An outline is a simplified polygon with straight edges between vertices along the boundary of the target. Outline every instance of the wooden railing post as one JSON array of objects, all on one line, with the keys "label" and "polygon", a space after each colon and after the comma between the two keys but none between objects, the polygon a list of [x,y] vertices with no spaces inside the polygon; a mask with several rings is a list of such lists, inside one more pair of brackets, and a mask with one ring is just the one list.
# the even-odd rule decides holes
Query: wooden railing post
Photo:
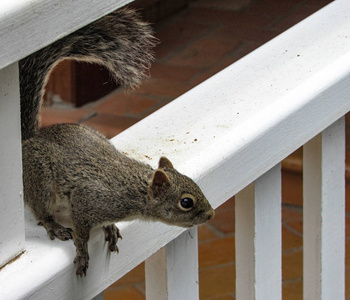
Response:
[{"label": "wooden railing post", "polygon": [[197,226],[186,231],[150,257],[146,261],[146,300],[166,300],[189,299],[194,300],[199,299],[198,266],[198,247]]},{"label": "wooden railing post", "polygon": [[261,299],[281,299],[281,285],[282,283],[281,270],[281,163],[273,168],[252,183],[236,195],[235,202],[236,208],[235,212],[236,218],[236,299],[250,300]]},{"label": "wooden railing post", "polygon": [[343,117],[307,143],[304,147],[304,230],[304,299],[344,299],[345,295],[345,174],[345,122]]},{"label": "wooden railing post", "polygon": [[18,64],[14,63],[0,71],[0,167],[0,261],[0,266],[5,264],[20,253],[24,248],[24,219],[22,193],[22,171],[21,148],[20,113],[18,68]]}]

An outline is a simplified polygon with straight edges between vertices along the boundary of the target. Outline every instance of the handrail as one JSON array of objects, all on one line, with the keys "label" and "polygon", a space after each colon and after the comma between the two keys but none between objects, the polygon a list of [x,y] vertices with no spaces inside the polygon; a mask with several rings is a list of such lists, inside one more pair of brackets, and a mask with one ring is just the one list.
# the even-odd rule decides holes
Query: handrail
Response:
[{"label": "handrail", "polygon": [[[350,110],[350,40],[347,35],[350,31],[350,3],[346,0],[337,0],[289,30],[180,97],[171,103],[112,139],[112,143],[121,151],[154,165],[161,155],[169,156],[178,170],[190,176],[199,183],[213,207],[217,207],[274,166],[296,149],[307,142]],[[108,254],[101,233],[93,234],[89,244],[91,265],[87,277],[83,279],[75,277],[73,262],[74,248],[71,242],[52,241],[48,239],[43,228],[37,226],[31,214],[26,211],[26,252],[18,259],[0,271],[0,298],[13,299],[13,295],[19,298],[31,299],[60,298],[88,299],[97,294],[147,258],[181,233],[182,229],[157,223],[124,222],[120,227],[124,239],[120,243],[120,255]]]},{"label": "handrail", "polygon": [[88,2],[81,0],[62,0],[58,1],[44,0],[37,0],[33,1],[23,0],[2,0],[0,4],[0,69],[1,69],[23,58],[62,37],[86,25],[118,8],[123,6],[133,0],[92,0]]}]

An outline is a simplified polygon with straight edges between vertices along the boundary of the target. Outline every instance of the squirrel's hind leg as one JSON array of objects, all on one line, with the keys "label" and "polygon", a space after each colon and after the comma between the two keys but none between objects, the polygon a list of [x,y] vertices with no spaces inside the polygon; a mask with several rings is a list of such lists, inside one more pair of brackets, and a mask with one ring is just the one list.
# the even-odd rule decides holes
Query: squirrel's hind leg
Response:
[{"label": "squirrel's hind leg", "polygon": [[90,227],[87,231],[84,227],[81,231],[80,228],[76,228],[73,232],[73,237],[74,243],[76,247],[76,256],[74,260],[74,264],[76,264],[76,275],[81,276],[81,277],[86,276],[87,271],[89,264],[88,244]]},{"label": "squirrel's hind leg", "polygon": [[90,221],[89,216],[81,213],[84,207],[80,207],[80,205],[86,197],[86,192],[83,187],[76,189],[72,194],[72,198],[71,200],[74,205],[72,205],[72,213],[71,217],[73,233],[73,240],[76,247],[76,256],[74,260],[74,264],[76,264],[76,275],[81,276],[81,277],[86,276],[87,270],[89,265],[88,243],[90,236],[90,231],[92,227]]},{"label": "squirrel's hind leg", "polygon": [[[46,185],[42,184],[37,184],[36,186],[32,187],[25,192],[25,197],[27,196],[26,202],[30,207],[34,215],[38,221],[38,225],[42,225],[46,230],[51,240],[54,240],[56,237],[63,241],[67,240],[72,239],[72,231],[70,228],[66,228],[60,224],[56,222],[49,209],[48,208],[48,202],[49,204],[52,198],[52,194],[50,190]],[[39,177],[38,181],[42,179]],[[34,198],[37,201],[33,201]],[[25,188],[27,187],[25,184]],[[23,183],[26,184],[26,182]]]},{"label": "squirrel's hind leg", "polygon": [[109,249],[111,252],[115,252],[119,253],[119,248],[118,250],[117,243],[118,239],[122,239],[122,237],[118,228],[115,224],[110,224],[112,225],[103,226],[103,230],[105,234],[105,240],[108,241],[109,245]]},{"label": "squirrel's hind leg", "polygon": [[73,238],[72,233],[72,229],[63,227],[63,226],[54,221],[50,215],[46,219],[39,222],[40,225],[44,226],[51,240],[54,240],[55,238],[56,237],[63,241],[65,241]]}]

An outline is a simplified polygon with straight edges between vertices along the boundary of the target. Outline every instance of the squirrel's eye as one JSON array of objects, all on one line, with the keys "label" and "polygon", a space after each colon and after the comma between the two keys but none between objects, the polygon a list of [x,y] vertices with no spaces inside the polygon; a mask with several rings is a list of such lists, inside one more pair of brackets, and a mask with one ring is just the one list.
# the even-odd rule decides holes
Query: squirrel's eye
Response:
[{"label": "squirrel's eye", "polygon": [[195,205],[196,204],[196,200],[192,195],[188,194],[183,194],[178,204],[179,208],[184,211],[188,211],[192,209]]},{"label": "squirrel's eye", "polygon": [[190,198],[183,198],[185,199],[181,199],[181,206],[186,209],[192,208],[193,206],[193,200]]},{"label": "squirrel's eye", "polygon": [[193,207],[195,203],[194,199],[188,195],[183,195],[180,201],[179,202],[179,206],[183,211],[187,211],[193,208]]}]

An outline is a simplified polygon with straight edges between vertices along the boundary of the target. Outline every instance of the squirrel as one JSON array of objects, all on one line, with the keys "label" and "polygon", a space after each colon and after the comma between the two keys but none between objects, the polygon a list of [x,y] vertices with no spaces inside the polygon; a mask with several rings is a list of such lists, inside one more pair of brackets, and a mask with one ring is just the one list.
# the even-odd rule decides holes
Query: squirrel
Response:
[{"label": "squirrel", "polygon": [[51,69],[62,59],[69,58],[100,63],[108,68],[118,82],[134,87],[144,78],[153,58],[151,50],[155,43],[149,24],[140,21],[138,14],[128,8],[123,8],[87,26],[20,61],[20,80],[22,127],[22,140],[24,201],[31,209],[39,224],[43,225],[51,239],[69,240],[73,239],[76,249],[76,274],[81,277],[86,276],[89,263],[88,242],[91,228],[102,227],[110,251],[119,252],[117,241],[122,238],[120,232],[115,223],[119,221],[138,219],[157,221],[186,228],[204,223],[214,217],[215,212],[196,183],[188,177],[175,170],[171,162],[165,157],[160,157],[157,169],[127,156],[116,149],[105,136],[86,126],[77,124],[58,124],[39,129],[38,116],[42,100],[43,88]]}]

